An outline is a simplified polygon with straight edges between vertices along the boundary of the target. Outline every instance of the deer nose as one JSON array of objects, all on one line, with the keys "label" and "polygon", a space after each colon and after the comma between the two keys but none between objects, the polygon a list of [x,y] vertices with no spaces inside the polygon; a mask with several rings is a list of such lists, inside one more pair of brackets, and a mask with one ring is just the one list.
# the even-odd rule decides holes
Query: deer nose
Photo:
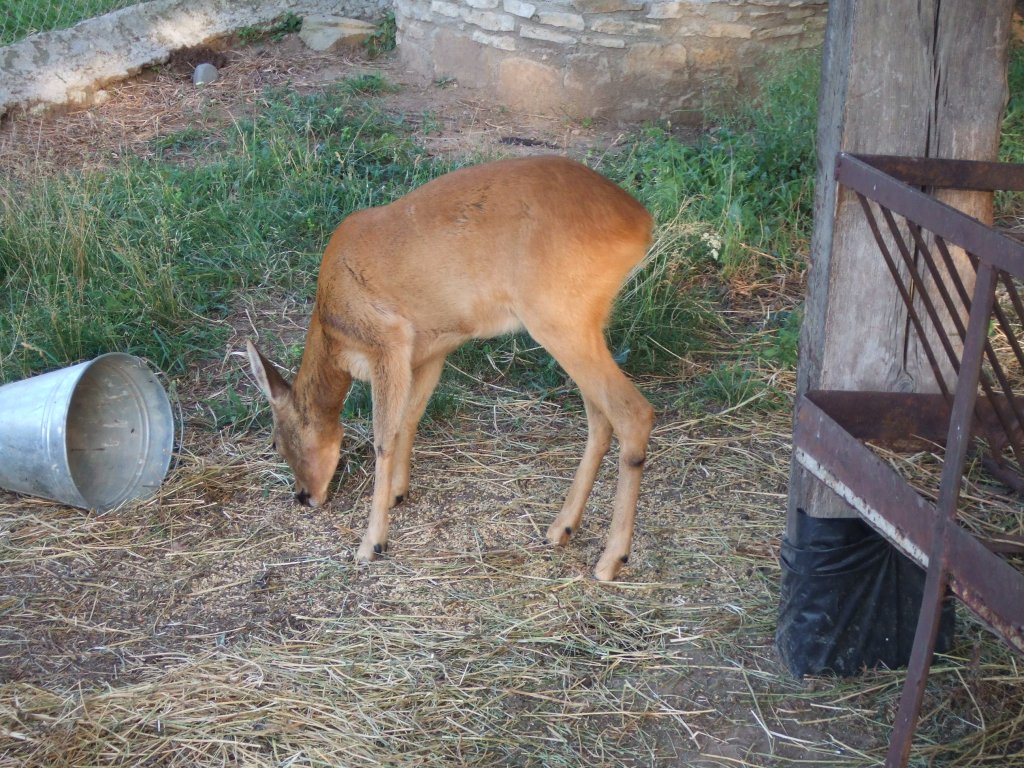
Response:
[{"label": "deer nose", "polygon": [[310,495],[307,491],[303,490],[295,494],[296,501],[300,504],[305,506],[309,506]]}]

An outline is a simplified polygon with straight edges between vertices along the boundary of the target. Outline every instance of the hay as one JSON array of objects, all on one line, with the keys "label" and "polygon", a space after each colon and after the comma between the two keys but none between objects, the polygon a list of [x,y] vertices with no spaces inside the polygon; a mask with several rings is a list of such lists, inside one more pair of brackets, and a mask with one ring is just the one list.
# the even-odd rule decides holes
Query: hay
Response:
[{"label": "hay", "polygon": [[[0,766],[158,765],[873,765],[881,759],[903,674],[878,670],[852,681],[788,679],[771,647],[778,579],[777,550],[788,470],[787,416],[751,418],[741,412],[663,421],[655,431],[633,556],[624,582],[601,586],[588,576],[601,547],[614,481],[610,466],[601,476],[584,527],[570,547],[555,552],[537,541],[559,501],[586,433],[578,403],[531,402],[521,394],[479,391],[455,420],[427,425],[418,447],[413,497],[394,514],[391,557],[363,570],[351,563],[369,500],[364,468],[342,481],[329,508],[309,511],[292,505],[281,469],[258,433],[222,437],[194,430],[161,498],[102,516],[7,495],[0,496],[4,557],[0,578],[4,678],[0,691]],[[1019,707],[1011,706],[1021,681],[1018,661],[970,621],[958,652],[933,672],[916,753],[961,765],[1021,764],[1010,748],[1024,737]]]}]

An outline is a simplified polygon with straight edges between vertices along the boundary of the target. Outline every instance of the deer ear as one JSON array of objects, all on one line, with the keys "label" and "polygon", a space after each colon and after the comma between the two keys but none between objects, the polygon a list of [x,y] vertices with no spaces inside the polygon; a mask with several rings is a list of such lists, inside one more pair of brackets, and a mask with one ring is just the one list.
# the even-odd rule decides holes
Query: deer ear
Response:
[{"label": "deer ear", "polygon": [[252,342],[247,340],[246,344],[251,370],[261,391],[272,404],[286,397],[290,391],[290,386],[277,370],[275,366],[262,355]]}]

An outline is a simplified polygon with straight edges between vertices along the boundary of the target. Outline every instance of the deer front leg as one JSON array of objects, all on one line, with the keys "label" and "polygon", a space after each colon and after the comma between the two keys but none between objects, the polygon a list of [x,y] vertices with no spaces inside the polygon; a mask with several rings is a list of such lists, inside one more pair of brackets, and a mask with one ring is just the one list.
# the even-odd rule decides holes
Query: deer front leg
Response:
[{"label": "deer front leg", "polygon": [[421,364],[413,373],[409,403],[399,432],[392,471],[391,490],[394,505],[401,503],[409,494],[410,468],[413,445],[418,425],[441,375],[445,358],[443,354]]},{"label": "deer front leg", "polygon": [[391,487],[399,430],[408,409],[412,376],[411,368],[408,363],[408,356],[392,354],[383,355],[375,368],[371,384],[372,388],[373,431],[375,455],[375,471],[374,486],[368,527],[356,555],[357,563],[368,563],[387,551],[389,512],[393,499]]}]

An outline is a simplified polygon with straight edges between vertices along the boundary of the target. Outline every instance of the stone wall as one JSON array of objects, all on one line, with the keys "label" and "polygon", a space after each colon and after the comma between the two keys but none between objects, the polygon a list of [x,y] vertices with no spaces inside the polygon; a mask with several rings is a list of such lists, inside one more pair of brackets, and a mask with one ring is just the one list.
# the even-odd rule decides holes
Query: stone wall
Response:
[{"label": "stone wall", "polygon": [[152,0],[82,22],[69,29],[37,34],[12,45],[0,48],[0,116],[13,107],[50,106],[85,100],[98,88],[136,73],[144,67],[166,61],[172,51],[205,43],[245,27],[268,23],[290,12],[300,16],[334,14],[369,20],[379,18],[391,5],[391,0]]},{"label": "stone wall", "polygon": [[434,79],[454,78],[462,86],[486,90],[496,101],[518,108],[566,114],[576,118],[598,117],[618,121],[665,118],[678,122],[698,122],[704,106],[726,104],[754,89],[757,70],[768,55],[820,45],[823,37],[827,3],[820,0],[395,0],[401,59],[416,72]]}]

